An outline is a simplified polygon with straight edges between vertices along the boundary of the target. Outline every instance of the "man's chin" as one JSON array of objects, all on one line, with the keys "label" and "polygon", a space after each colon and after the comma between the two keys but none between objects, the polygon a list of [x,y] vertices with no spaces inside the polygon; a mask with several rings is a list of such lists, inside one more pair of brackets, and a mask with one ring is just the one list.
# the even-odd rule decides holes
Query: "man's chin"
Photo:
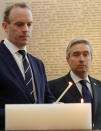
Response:
[{"label": "man's chin", "polygon": [[87,70],[80,70],[76,72],[78,76],[84,78],[82,77],[87,76],[88,72]]},{"label": "man's chin", "polygon": [[87,70],[79,70],[78,72],[82,74],[83,73],[87,73]]},{"label": "man's chin", "polygon": [[29,43],[25,42],[22,42],[17,45],[20,49],[21,48],[25,47],[25,46]]},{"label": "man's chin", "polygon": [[27,45],[29,41],[21,41],[20,44],[23,45]]}]

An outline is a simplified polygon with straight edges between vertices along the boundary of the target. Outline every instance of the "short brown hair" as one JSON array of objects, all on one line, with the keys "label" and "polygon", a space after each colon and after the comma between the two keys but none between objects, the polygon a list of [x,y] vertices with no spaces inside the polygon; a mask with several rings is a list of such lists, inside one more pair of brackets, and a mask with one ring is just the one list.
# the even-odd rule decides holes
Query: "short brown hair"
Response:
[{"label": "short brown hair", "polygon": [[3,17],[3,21],[8,22],[6,23],[10,23],[9,16],[11,9],[15,7],[27,8],[30,9],[29,5],[25,3],[17,3],[13,4],[7,7],[4,12]]}]

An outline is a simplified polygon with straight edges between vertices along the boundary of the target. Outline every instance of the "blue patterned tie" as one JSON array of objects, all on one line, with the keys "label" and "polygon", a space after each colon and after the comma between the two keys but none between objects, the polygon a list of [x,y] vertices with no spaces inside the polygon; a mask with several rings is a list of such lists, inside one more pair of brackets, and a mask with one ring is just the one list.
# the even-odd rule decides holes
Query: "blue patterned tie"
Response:
[{"label": "blue patterned tie", "polygon": [[23,56],[22,59],[24,68],[25,76],[25,81],[27,93],[30,99],[34,102],[33,88],[32,80],[32,76],[31,72],[30,65],[27,60],[25,55],[26,55],[25,51],[23,50],[19,50],[18,52]]},{"label": "blue patterned tie", "polygon": [[82,93],[84,101],[84,102],[88,103],[92,103],[92,97],[88,87],[87,86],[87,81],[85,80],[81,80],[80,82],[82,86]]}]

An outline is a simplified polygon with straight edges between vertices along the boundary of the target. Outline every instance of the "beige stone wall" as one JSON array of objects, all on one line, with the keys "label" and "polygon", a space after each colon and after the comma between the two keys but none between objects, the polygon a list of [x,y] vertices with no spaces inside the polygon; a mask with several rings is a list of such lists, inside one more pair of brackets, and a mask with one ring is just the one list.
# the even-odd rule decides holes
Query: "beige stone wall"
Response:
[{"label": "beige stone wall", "polygon": [[[9,4],[16,2],[22,1],[26,2],[30,4],[32,8],[32,12],[34,17],[34,23],[32,35],[30,43],[28,46],[28,51],[33,55],[41,59],[44,63],[46,70],[48,80],[56,78],[65,75],[69,70],[65,57],[65,52],[68,42],[75,38],[82,38],[87,39],[92,43],[94,51],[93,62],[89,73],[94,77],[100,80],[101,80],[101,0],[4,0],[0,0],[0,13],[2,14],[3,11],[5,7]],[[1,26],[0,31],[0,40],[4,38],[5,36]],[[0,14],[0,25],[2,21],[1,19],[2,17]]]}]

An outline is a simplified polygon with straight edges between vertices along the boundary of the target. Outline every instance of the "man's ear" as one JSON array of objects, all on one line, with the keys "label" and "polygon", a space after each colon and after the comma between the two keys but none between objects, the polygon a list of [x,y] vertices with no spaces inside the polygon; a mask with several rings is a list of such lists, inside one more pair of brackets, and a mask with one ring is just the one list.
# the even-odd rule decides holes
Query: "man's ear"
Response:
[{"label": "man's ear", "polygon": [[2,25],[2,26],[6,33],[7,31],[8,33],[8,26],[7,22],[3,22]]}]

